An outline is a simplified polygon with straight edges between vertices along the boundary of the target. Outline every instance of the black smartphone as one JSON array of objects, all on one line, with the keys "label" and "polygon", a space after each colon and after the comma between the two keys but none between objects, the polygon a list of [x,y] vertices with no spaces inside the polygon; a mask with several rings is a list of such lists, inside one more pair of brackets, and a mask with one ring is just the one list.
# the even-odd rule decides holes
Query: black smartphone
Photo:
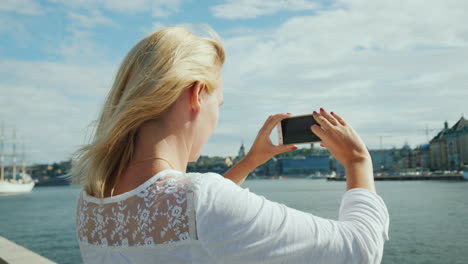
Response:
[{"label": "black smartphone", "polygon": [[311,127],[312,125],[316,124],[320,126],[321,125],[317,123],[312,114],[305,114],[307,115],[292,116],[288,118],[282,119],[280,123],[277,124],[278,138],[279,145],[286,144],[301,144],[321,142],[322,141],[317,135],[312,132]]}]

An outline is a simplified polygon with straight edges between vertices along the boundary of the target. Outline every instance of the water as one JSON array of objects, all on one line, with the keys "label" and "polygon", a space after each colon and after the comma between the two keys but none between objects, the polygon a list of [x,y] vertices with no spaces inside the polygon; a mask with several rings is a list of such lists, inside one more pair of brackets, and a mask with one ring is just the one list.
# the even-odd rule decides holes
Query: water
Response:
[{"label": "water", "polygon": [[[389,240],[386,244],[382,263],[388,264],[399,263],[453,263],[467,263],[468,253],[468,182],[420,181],[411,181],[399,182],[391,181],[389,182],[376,182],[377,190],[387,204],[390,216]],[[0,235],[9,239],[59,263],[81,263],[79,249],[75,238],[74,223],[75,201],[80,187],[74,186],[35,188],[31,194],[11,196],[0,196]],[[346,182],[328,182],[324,180],[289,179],[285,180],[258,180],[246,181],[243,186],[271,200],[283,203],[291,207],[323,217],[337,219],[339,204],[346,187]]]}]

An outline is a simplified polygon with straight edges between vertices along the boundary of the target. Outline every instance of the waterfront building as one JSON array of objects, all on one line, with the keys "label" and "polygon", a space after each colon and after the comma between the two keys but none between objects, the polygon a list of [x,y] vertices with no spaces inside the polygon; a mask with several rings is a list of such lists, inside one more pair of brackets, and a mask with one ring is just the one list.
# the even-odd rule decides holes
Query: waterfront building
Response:
[{"label": "waterfront building", "polygon": [[369,150],[370,155],[371,155],[373,166],[374,171],[387,171],[393,169],[395,162],[395,152],[398,151],[394,148],[395,149],[385,149],[373,150]]},{"label": "waterfront building", "polygon": [[405,143],[401,149],[399,150],[396,161],[396,170],[403,170],[411,168],[413,163],[413,159],[412,150],[410,146],[406,141]]},{"label": "waterfront building", "polygon": [[273,157],[267,161],[263,164],[254,169],[248,176],[247,179],[254,178],[261,178],[265,177],[278,176],[279,166],[277,157]]},{"label": "waterfront building", "polygon": [[234,158],[233,163],[235,164],[237,163],[245,157],[245,149],[244,144],[242,139],[241,144],[241,145],[238,152],[238,155]]},{"label": "waterfront building", "polygon": [[413,162],[412,166],[413,168],[417,168],[425,171],[429,169],[430,169],[430,145],[428,144],[419,144],[412,152],[412,158]]},{"label": "waterfront building", "polygon": [[224,163],[227,165],[225,166],[231,167],[233,165],[233,161],[231,156],[229,156],[225,158]]},{"label": "waterfront building", "polygon": [[307,157],[301,156],[296,156],[292,158],[281,158],[277,160],[278,164],[279,174],[285,176],[305,176],[316,173],[329,174],[331,170],[330,163],[330,155],[312,155]]},{"label": "waterfront building", "polygon": [[446,120],[444,123],[444,128],[429,142],[430,168],[432,170],[458,170],[468,163],[468,121],[462,116],[450,129]]},{"label": "waterfront building", "polygon": [[330,169],[332,173],[333,171],[336,173],[336,177],[344,177],[345,175],[345,168],[336,158],[331,155],[330,154],[329,160],[330,158]]},{"label": "waterfront building", "polygon": [[277,171],[278,163],[278,159],[276,157],[272,157],[267,163],[266,161],[266,167],[265,165],[266,170],[266,174],[264,175],[270,175],[268,176],[276,175],[278,170]]}]

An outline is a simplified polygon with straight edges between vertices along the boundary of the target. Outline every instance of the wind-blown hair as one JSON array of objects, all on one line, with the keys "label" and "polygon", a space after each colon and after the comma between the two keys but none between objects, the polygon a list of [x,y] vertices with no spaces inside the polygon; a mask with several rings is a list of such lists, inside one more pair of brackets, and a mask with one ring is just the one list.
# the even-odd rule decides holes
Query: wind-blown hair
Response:
[{"label": "wind-blown hair", "polygon": [[220,77],[225,58],[225,52],[219,35],[208,25],[203,25],[211,37],[202,37],[183,27],[168,27],[147,35],[134,46],[125,57],[118,70],[113,84],[98,118],[94,121],[97,125],[91,142],[82,146],[73,153],[75,160],[69,174],[72,178],[73,183],[82,185],[87,194],[99,198],[103,198],[106,191],[113,187],[121,174],[131,161],[134,154],[135,136],[138,129],[145,121],[162,119],[170,110],[173,104],[185,90],[189,88],[197,81],[206,85],[207,93],[211,94],[216,87],[216,82]]}]

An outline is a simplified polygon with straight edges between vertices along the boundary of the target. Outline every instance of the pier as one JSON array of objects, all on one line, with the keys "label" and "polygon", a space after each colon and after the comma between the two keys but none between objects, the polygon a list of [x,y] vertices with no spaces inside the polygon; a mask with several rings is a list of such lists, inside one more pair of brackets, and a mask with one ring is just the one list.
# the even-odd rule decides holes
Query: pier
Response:
[{"label": "pier", "polygon": [[[378,176],[374,176],[374,180],[377,181],[397,181],[418,180],[442,180],[459,181],[463,181],[464,179],[463,175],[457,174],[446,174],[442,175],[394,175]],[[327,177],[328,182],[329,181],[346,181],[346,177]]]},{"label": "pier", "polygon": [[51,264],[56,263],[15,243],[1,236],[0,237],[0,264],[30,264],[32,263],[37,264]]}]

